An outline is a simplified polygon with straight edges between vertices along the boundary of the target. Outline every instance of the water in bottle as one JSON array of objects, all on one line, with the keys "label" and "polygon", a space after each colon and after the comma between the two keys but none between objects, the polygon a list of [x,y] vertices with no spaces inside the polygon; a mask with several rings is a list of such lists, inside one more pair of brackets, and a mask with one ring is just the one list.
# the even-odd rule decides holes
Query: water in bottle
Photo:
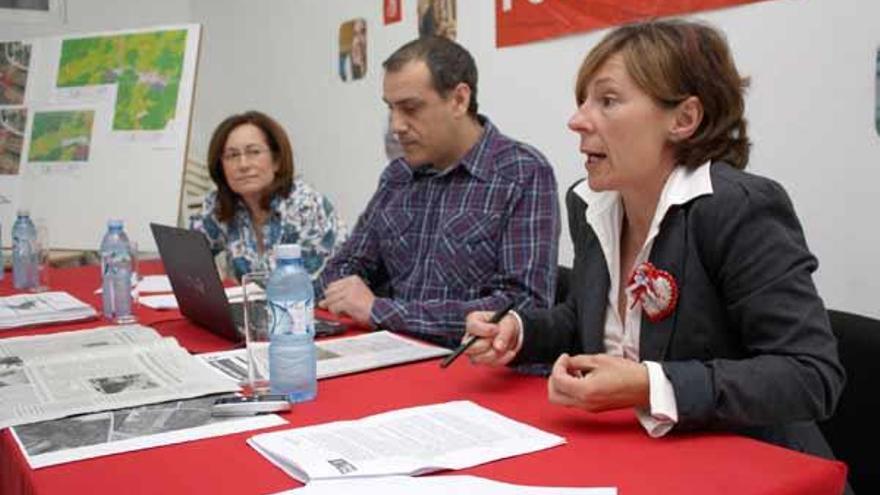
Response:
[{"label": "water in bottle", "polygon": [[276,267],[269,276],[266,289],[266,293],[270,314],[269,330],[270,340],[269,349],[270,387],[272,393],[286,394],[291,402],[301,402],[314,399],[317,393],[316,358],[316,347],[314,341],[314,294],[310,277],[303,264],[299,244],[284,244],[276,246]]},{"label": "water in bottle", "polygon": [[131,253],[128,238],[123,229],[123,224],[121,220],[109,220],[108,229],[102,241],[100,248],[101,260],[103,313],[105,317],[121,324],[135,322],[132,312],[131,279],[132,267]]},{"label": "water in bottle", "polygon": [[12,231],[12,242],[13,286],[17,289],[30,289],[36,287],[38,283],[38,273],[36,241],[36,230],[27,210],[19,210]]}]

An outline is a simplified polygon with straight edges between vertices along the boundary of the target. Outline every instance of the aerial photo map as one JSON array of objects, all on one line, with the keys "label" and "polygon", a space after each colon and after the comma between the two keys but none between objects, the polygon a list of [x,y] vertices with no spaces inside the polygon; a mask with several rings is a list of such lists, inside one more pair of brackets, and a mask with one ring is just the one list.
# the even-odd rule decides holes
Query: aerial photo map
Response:
[{"label": "aerial photo map", "polygon": [[91,143],[92,127],[94,119],[94,110],[85,111],[62,111],[38,112],[34,113],[28,160],[32,162],[81,162],[88,161]]},{"label": "aerial photo map", "polygon": [[71,39],[63,41],[57,83],[58,88],[73,88],[96,85],[117,84],[117,96],[112,127],[114,131],[163,130],[175,116],[186,47],[187,30],[162,31]]}]

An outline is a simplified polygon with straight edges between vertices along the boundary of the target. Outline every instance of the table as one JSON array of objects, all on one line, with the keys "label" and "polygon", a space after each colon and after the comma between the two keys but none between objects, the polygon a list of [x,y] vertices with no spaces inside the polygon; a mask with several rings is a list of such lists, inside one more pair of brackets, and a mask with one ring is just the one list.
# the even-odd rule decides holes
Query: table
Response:
[{"label": "table", "polygon": [[[645,494],[733,493],[740,494],[841,494],[847,470],[844,464],[813,457],[732,434],[718,433],[676,434],[653,440],[644,433],[631,410],[592,414],[548,404],[545,379],[515,374],[512,370],[477,368],[462,360],[441,371],[436,360],[319,381],[317,400],[296,406],[286,417],[294,427],[362,417],[392,409],[466,398],[512,418],[565,437],[568,444],[544,451],[487,464],[459,472],[519,484],[553,486],[618,486],[620,495]],[[249,494],[270,493],[300,486],[244,443],[253,432],[105,457],[31,471],[7,429],[0,433],[0,491],[1,495],[68,493],[110,494],[167,493]],[[179,319],[179,313],[138,308],[140,323],[154,326],[161,334],[177,336],[183,346],[198,352],[229,348],[231,344]],[[94,291],[99,281],[96,267],[57,270],[51,277],[52,289],[65,289],[83,300],[100,306]],[[2,332],[1,337],[92,327],[100,322],[58,325],[47,329],[24,329]],[[8,278],[0,284],[0,296],[11,293]],[[145,273],[159,273],[161,264],[147,265]]]}]

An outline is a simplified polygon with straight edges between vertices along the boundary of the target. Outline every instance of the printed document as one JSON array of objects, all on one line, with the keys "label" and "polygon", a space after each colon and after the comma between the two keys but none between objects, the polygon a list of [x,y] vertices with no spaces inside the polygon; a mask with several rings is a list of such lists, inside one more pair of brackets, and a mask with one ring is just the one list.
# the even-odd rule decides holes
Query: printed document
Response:
[{"label": "printed document", "polygon": [[[448,355],[451,351],[445,348],[402,337],[387,331],[379,331],[359,335],[328,340],[317,341],[317,375],[320,379]],[[238,383],[245,384],[248,378],[248,366],[246,349],[200,354],[199,357],[222,373]],[[259,364],[267,369],[264,363]],[[255,357],[262,356],[258,352]]]},{"label": "printed document", "polygon": [[34,469],[113,454],[185,442],[284,424],[285,420],[278,415],[270,414],[245,417],[211,417],[212,406],[218,395],[209,396],[89,414],[17,426],[10,429],[31,468]]},{"label": "printed document", "polygon": [[[157,310],[174,309],[178,309],[178,303],[173,293],[168,294],[159,294],[143,296],[138,297],[138,302],[143,305]],[[238,303],[243,302],[244,296],[244,289],[240,286],[226,287],[224,290],[230,303]],[[257,284],[251,284],[247,287],[250,294],[256,293],[258,297],[265,298],[263,290]]]},{"label": "printed document", "polygon": [[170,281],[167,275],[147,275],[137,282],[135,289],[135,292],[139,294],[146,293],[153,293],[172,292],[172,288],[170,284]]},{"label": "printed document", "polygon": [[516,485],[473,476],[461,475],[450,475],[448,476],[425,476],[421,477],[391,476],[366,478],[339,479],[315,481],[304,487],[279,493],[278,495],[336,495],[345,493],[364,495],[408,495],[412,494],[425,495],[475,494],[486,495],[617,495],[616,487],[586,488],[547,487]]},{"label": "printed document", "polygon": [[46,292],[30,294],[19,294],[0,298],[0,329],[4,329],[39,324],[81,320],[96,317],[97,313],[93,307],[79,300],[65,292]]},{"label": "printed document", "polygon": [[219,375],[202,361],[191,355],[172,338],[162,338],[152,329],[134,325],[125,327],[105,327],[92,330],[5,339],[0,340],[0,428],[80,414],[219,393],[238,391],[237,385]]},{"label": "printed document", "polygon": [[249,439],[248,443],[275,465],[303,483],[325,479],[391,475],[417,475],[445,469],[463,469],[489,462],[545,449],[566,443],[563,438],[513,420],[469,401],[455,401],[392,411],[352,421],[336,422],[257,435]]}]

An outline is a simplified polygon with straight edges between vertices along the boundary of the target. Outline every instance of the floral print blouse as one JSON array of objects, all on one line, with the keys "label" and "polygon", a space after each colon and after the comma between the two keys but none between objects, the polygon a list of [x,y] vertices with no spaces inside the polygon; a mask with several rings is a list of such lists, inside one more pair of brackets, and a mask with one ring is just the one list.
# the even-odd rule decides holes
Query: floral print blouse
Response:
[{"label": "floral print blouse", "polygon": [[206,195],[201,212],[190,217],[190,228],[204,233],[215,256],[225,250],[228,268],[239,281],[244,274],[254,271],[272,270],[275,266],[274,247],[279,244],[294,243],[300,244],[305,267],[313,279],[319,276],[329,258],[338,251],[346,237],[346,230],[334,207],[326,197],[299,178],[295,178],[290,194],[285,197],[275,196],[270,203],[271,215],[262,228],[264,247],[262,254],[258,248],[253,223],[247,208],[242,200],[238,200],[233,218],[226,222],[220,222],[216,215],[217,194],[215,190]]}]

